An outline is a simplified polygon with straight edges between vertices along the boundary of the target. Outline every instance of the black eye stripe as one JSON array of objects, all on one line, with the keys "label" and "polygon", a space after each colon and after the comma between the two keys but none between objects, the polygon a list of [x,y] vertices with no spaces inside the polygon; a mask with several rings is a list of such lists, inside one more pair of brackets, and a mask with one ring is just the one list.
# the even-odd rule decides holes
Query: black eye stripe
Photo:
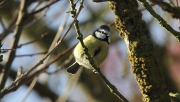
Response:
[{"label": "black eye stripe", "polygon": [[103,31],[97,31],[103,34],[107,34],[106,35],[108,34]]},{"label": "black eye stripe", "polygon": [[105,32],[107,31],[97,30],[93,32],[95,33],[91,34],[96,38],[103,41],[107,42],[109,45],[110,42],[109,35],[110,34]]}]

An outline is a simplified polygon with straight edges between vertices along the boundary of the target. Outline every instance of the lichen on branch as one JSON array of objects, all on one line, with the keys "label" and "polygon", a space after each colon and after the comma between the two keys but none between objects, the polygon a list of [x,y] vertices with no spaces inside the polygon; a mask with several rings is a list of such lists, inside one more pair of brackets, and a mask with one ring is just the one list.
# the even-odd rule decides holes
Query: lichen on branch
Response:
[{"label": "lichen on branch", "polygon": [[115,0],[111,2],[109,2],[109,7],[111,8],[115,15],[115,22],[116,28],[119,32],[120,36],[125,42],[127,47],[128,55],[128,59],[129,59],[132,66],[131,72],[135,74],[136,80],[140,88],[140,89],[142,96],[144,102],[170,102],[169,93],[169,91],[166,85],[165,85],[163,77],[157,60],[155,56],[153,43],[151,40],[149,31],[145,23],[142,19],[142,15],[140,11],[138,11],[137,6],[138,8],[137,1],[135,0]]}]

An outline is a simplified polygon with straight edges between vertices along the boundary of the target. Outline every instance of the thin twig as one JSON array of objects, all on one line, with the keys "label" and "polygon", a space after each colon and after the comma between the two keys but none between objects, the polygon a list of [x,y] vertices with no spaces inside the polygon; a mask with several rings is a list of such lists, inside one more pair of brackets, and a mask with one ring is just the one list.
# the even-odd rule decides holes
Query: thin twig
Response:
[{"label": "thin twig", "polygon": [[[46,58],[58,48],[62,41],[62,40],[63,39],[59,40],[55,47],[48,53],[43,57],[45,58],[43,58],[30,69],[30,70],[26,72],[20,77],[14,81],[7,87],[1,90],[0,95],[0,97],[3,97],[8,91],[9,93],[9,90],[13,88],[14,89],[13,87],[17,87],[15,89],[19,87],[15,84],[17,83],[23,79],[27,77],[26,76],[30,73],[36,68],[43,63]],[[75,21],[75,20],[78,16],[78,13],[74,18],[74,19],[68,28],[64,35],[64,36],[67,35],[67,34],[73,25]]]},{"label": "thin twig", "polygon": [[[60,64],[62,65],[58,67],[58,69],[53,72],[46,72],[48,71],[44,72],[47,73],[49,75],[54,74],[60,71],[67,65],[69,65],[69,64],[72,60],[74,58],[73,54],[71,54],[68,59],[63,62],[65,63]],[[76,46],[76,45],[77,44],[73,45]]]},{"label": "thin twig", "polygon": [[23,27],[26,28],[27,28],[33,25],[39,21],[41,21],[45,15],[46,11],[42,16],[36,19],[35,17],[31,22],[30,22]]},{"label": "thin twig", "polygon": [[54,4],[59,1],[61,0],[57,0],[55,1],[54,1],[47,5],[41,8],[40,9],[30,13],[29,15],[31,16],[40,12]]},{"label": "thin twig", "polygon": [[[15,24],[18,16],[16,14],[13,18],[12,16],[12,23],[11,21],[10,25],[7,30],[6,30],[1,34],[0,39],[4,39],[10,32],[11,34],[13,27],[14,29],[14,24]],[[36,14],[49,7],[59,1],[61,0],[57,0],[53,2],[52,2],[49,4],[36,11],[29,13],[27,17],[29,17]],[[30,24],[25,25],[25,28],[36,22],[42,18],[39,18],[39,19],[29,23]],[[5,0],[8,1],[10,0]],[[42,17],[44,17],[43,15]]]},{"label": "thin twig", "polygon": [[21,67],[19,68],[18,69],[16,79],[20,77],[22,74],[22,72],[23,68]]},{"label": "thin twig", "polygon": [[162,9],[167,12],[169,12],[172,16],[174,18],[180,18],[180,7],[172,6],[170,5],[172,4],[167,4],[169,3],[162,1],[164,0],[149,0],[154,3],[155,3],[161,7],[161,9]]},{"label": "thin twig", "polygon": [[[70,25],[62,38],[57,42],[55,47],[48,53],[44,56],[44,58],[39,61],[35,66],[34,64],[34,68],[33,66],[29,71],[25,73],[25,75],[31,72],[37,67],[42,64],[47,57],[51,54],[58,48],[62,41],[68,33],[73,25],[75,21],[75,20],[78,16],[78,14],[77,14],[74,19]],[[17,79],[17,81],[18,81],[18,80]]]},{"label": "thin twig", "polygon": [[[48,10],[51,5],[47,7],[42,10],[46,9],[44,13],[43,11],[43,15],[42,13],[41,17],[37,18],[38,19],[33,19],[32,21],[27,24],[26,24],[24,28],[26,28],[36,23],[42,19],[46,14]],[[40,1],[38,5],[33,9],[31,13],[34,12],[34,11],[38,6],[41,2],[42,4],[42,1]],[[52,2],[50,1],[54,2],[52,0],[49,1]],[[39,10],[39,12],[40,12],[40,11]],[[31,15],[31,14],[30,13],[30,15]]]},{"label": "thin twig", "polygon": [[[61,26],[60,26],[56,35],[49,49],[50,52],[54,47],[56,43],[57,41],[58,43],[58,39],[59,39],[62,32],[66,24],[68,16],[68,14],[67,14],[64,19],[63,21],[64,21]],[[22,102],[24,102],[27,97],[28,96],[35,85],[37,81],[39,76],[36,76],[31,83],[30,86],[27,91],[25,95],[22,100]],[[50,56],[48,57],[47,58],[44,62],[43,66],[45,66],[49,60]]]},{"label": "thin twig", "polygon": [[17,55],[15,56],[17,57],[30,57],[38,55],[45,54],[48,52],[46,51],[47,52],[42,52],[30,54]]},{"label": "thin twig", "polygon": [[39,38],[32,41],[28,42],[18,45],[17,49],[18,48],[19,48],[25,45],[31,44],[38,41],[43,39],[44,38],[49,34],[47,33],[43,33],[45,34],[41,34],[41,36]]},{"label": "thin twig", "polygon": [[18,16],[18,11],[20,10],[16,10],[14,14],[13,15],[13,16],[10,21],[9,26],[10,27],[6,27],[8,28],[0,35],[0,39],[4,39],[6,36],[12,32],[13,32],[14,27],[15,29],[15,24],[17,20]]},{"label": "thin twig", "polygon": [[5,1],[1,1],[0,4],[0,8],[1,8],[11,0],[3,0]]},{"label": "thin twig", "polygon": [[25,102],[26,99],[35,85],[38,80],[38,77],[35,77],[31,83],[25,95],[21,101],[21,102]]},{"label": "thin twig", "polygon": [[[143,11],[147,9],[145,7],[143,8],[138,9],[139,11]],[[157,4],[152,3],[154,4],[150,4],[150,6],[155,6]]]},{"label": "thin twig", "polygon": [[168,24],[167,23],[160,15],[155,12],[146,0],[137,0],[144,5],[144,6],[149,12],[158,22],[161,26],[165,28],[169,33],[173,34],[175,38],[179,41],[180,41],[180,32],[179,32],[175,30]]},{"label": "thin twig", "polygon": [[108,24],[109,27],[113,26],[115,23],[116,22],[112,22]]},{"label": "thin twig", "polygon": [[[84,48],[84,52],[87,57],[87,60],[88,58],[90,64],[91,64],[93,68],[96,72],[104,81],[112,93],[116,95],[120,100],[124,102],[128,102],[128,101],[124,96],[120,94],[115,86],[111,84],[101,72],[97,66],[92,58],[88,52],[88,49],[85,45],[83,41],[83,37],[79,29],[78,22],[77,18],[74,24],[75,29],[77,34],[77,38],[79,41],[82,47]],[[75,3],[74,5],[73,0],[69,0],[71,5],[71,10],[72,8],[71,12],[73,18],[76,14]],[[83,8],[83,4],[84,0],[81,0],[81,1],[80,5],[78,9],[82,9]]]},{"label": "thin twig", "polygon": [[77,84],[83,69],[84,68],[80,68],[78,72],[73,76],[71,74],[72,79],[71,77],[68,83],[68,84],[59,97],[56,102],[67,102],[67,100],[69,96],[71,93],[71,91],[72,93],[74,89]]},{"label": "thin twig", "polygon": [[34,12],[38,7],[39,6],[45,1],[41,0],[37,2],[39,3],[29,12]]},{"label": "thin twig", "polygon": [[1,49],[1,53],[5,53],[10,50],[14,50],[15,51],[17,49]]},{"label": "thin twig", "polygon": [[58,55],[57,56],[55,59],[50,62],[45,66],[39,70],[28,76],[26,75],[26,77],[22,77],[26,74],[21,75],[22,76],[18,78],[18,79],[11,83],[11,85],[7,87],[2,90],[1,89],[0,95],[1,97],[9,93],[14,91],[20,87],[22,85],[30,82],[31,81],[37,76],[46,70],[49,66],[57,61],[59,61],[60,57],[61,58],[69,52],[75,47],[75,45],[71,47],[64,51]]}]

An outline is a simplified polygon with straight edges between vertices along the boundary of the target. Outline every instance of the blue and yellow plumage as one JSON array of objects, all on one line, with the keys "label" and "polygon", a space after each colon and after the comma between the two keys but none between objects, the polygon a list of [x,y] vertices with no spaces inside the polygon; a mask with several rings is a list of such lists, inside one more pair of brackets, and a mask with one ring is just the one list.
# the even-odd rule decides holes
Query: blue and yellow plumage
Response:
[{"label": "blue and yellow plumage", "polygon": [[[95,62],[98,66],[104,61],[108,54],[110,39],[109,37],[110,31],[109,27],[105,25],[101,25],[98,29],[94,31],[92,35],[90,35],[83,40],[83,41],[85,45],[88,49],[88,52],[91,56]],[[88,69],[92,69],[92,68],[88,60],[86,59],[85,54],[83,48],[80,43],[78,43],[74,50],[74,52],[73,52],[76,62],[70,66],[67,70],[67,72],[72,73],[70,74],[75,74],[78,70],[80,66],[84,66],[83,67]]]}]

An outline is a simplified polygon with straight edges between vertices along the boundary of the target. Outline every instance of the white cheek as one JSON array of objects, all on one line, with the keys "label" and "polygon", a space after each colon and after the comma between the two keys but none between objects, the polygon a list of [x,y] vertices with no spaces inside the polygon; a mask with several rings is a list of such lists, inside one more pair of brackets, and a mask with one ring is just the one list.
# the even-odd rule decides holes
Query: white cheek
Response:
[{"label": "white cheek", "polygon": [[99,32],[95,32],[96,37],[102,39],[106,38],[106,35]]}]

